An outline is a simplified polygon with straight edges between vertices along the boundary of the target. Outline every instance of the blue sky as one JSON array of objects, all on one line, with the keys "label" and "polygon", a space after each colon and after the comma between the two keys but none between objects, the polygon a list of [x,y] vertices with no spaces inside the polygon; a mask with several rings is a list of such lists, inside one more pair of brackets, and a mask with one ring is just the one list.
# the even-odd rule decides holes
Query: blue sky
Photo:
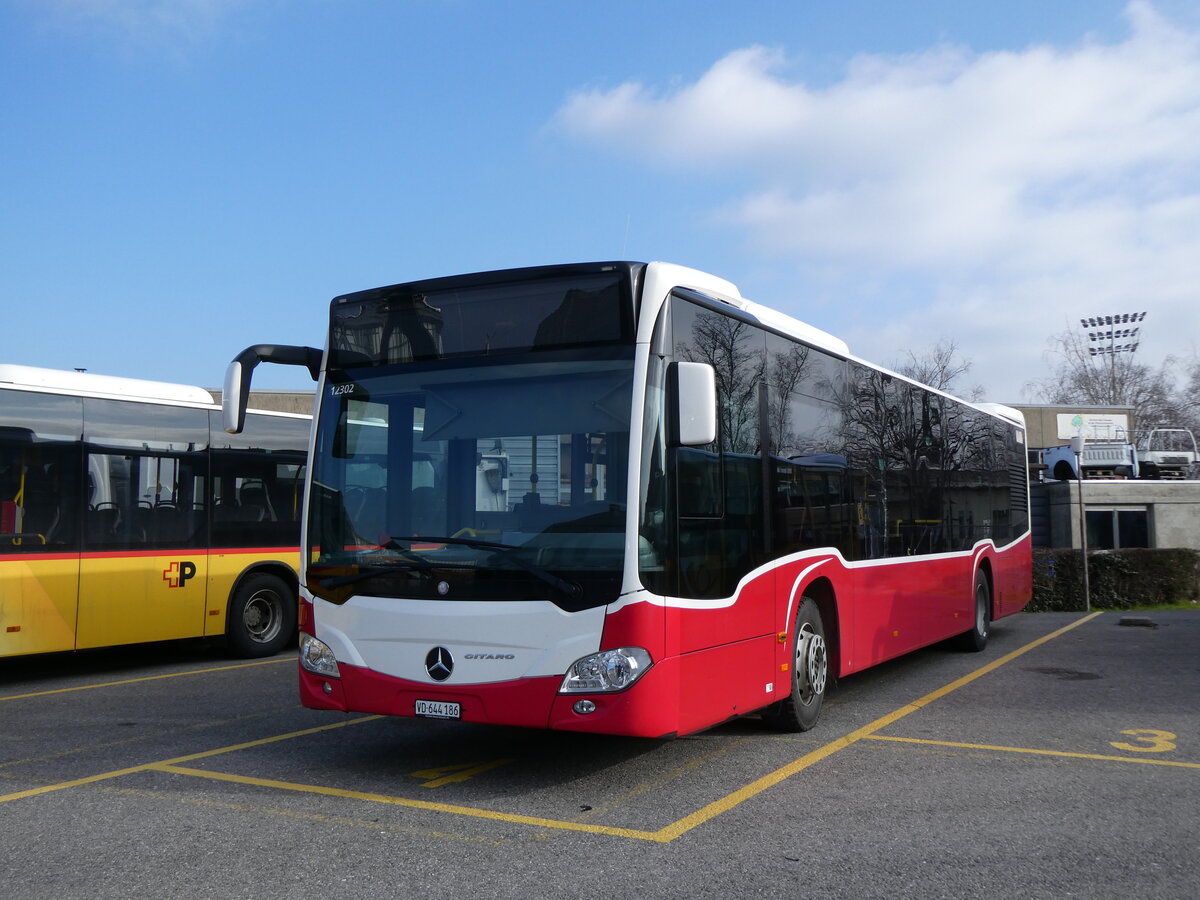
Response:
[{"label": "blue sky", "polygon": [[[823,2],[489,2],[474,0],[0,0],[0,293],[5,311],[0,361],[219,387],[227,361],[248,343],[322,344],[328,300],[347,291],[437,275],[534,264],[617,258],[673,261],[726,276],[748,296],[838,335],[860,356],[889,365],[953,339],[989,400],[1030,400],[1025,384],[1048,376],[1047,339],[1090,315],[1147,310],[1138,360],[1194,359],[1200,339],[1200,11],[1193,2]],[[298,369],[263,367],[256,387],[308,387]]]}]

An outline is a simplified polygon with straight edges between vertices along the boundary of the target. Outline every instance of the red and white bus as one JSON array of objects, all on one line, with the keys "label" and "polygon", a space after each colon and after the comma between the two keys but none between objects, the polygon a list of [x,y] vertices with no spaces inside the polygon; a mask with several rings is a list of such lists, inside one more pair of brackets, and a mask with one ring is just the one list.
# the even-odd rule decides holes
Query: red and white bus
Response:
[{"label": "red and white bus", "polygon": [[236,431],[252,368],[263,360],[306,365],[319,379],[301,574],[300,693],[307,707],[651,737],[690,733],[751,712],[783,730],[806,730],[816,722],[829,681],[950,637],[981,650],[993,619],[1020,611],[1030,599],[1032,581],[1024,427],[1019,412],[1003,407],[966,403],[859,360],[837,338],[744,299],[729,281],[666,263],[613,262],[520,269],[417,281],[333,299],[327,349],[257,345],[237,356],[227,372],[225,426]]}]

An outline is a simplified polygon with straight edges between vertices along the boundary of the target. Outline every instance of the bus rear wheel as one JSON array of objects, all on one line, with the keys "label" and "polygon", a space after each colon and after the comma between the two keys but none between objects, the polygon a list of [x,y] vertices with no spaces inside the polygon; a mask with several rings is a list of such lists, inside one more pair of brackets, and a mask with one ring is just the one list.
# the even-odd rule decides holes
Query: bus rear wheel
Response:
[{"label": "bus rear wheel", "polygon": [[990,634],[991,620],[991,591],[985,574],[981,571],[976,574],[974,598],[974,620],[972,629],[959,636],[959,647],[963,650],[969,652],[979,652],[985,649]]},{"label": "bus rear wheel", "polygon": [[793,640],[793,654],[791,667],[792,689],[789,697],[762,710],[762,719],[773,729],[786,732],[798,732],[810,730],[817,722],[823,702],[828,678],[828,650],[822,621],[816,601],[812,597],[804,596],[796,615]]},{"label": "bus rear wheel", "polygon": [[292,638],[296,628],[297,604],[296,596],[283,579],[268,573],[252,574],[239,584],[230,601],[227,620],[227,640],[232,653],[241,657],[263,657],[273,655],[285,647]]}]

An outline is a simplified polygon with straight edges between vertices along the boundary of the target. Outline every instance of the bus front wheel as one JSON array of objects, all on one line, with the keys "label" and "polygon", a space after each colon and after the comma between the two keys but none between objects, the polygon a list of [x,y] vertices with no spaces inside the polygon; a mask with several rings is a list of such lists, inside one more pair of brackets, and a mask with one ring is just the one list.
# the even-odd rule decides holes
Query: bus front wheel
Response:
[{"label": "bus front wheel", "polygon": [[823,703],[828,677],[828,650],[822,621],[816,601],[812,597],[804,596],[796,615],[793,639],[793,653],[791,667],[792,690],[789,697],[766,708],[762,713],[763,721],[776,730],[790,732],[808,731],[816,724]]},{"label": "bus front wheel", "polygon": [[227,639],[232,653],[241,657],[263,657],[273,655],[288,645],[296,629],[297,601],[294,593],[280,577],[266,573],[249,575],[237,588],[230,601],[228,613]]}]

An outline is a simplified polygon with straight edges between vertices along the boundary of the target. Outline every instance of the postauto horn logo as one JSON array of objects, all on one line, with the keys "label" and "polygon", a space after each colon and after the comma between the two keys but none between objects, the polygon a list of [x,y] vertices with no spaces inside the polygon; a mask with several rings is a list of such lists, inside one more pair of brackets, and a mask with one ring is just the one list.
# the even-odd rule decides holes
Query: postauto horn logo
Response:
[{"label": "postauto horn logo", "polygon": [[167,569],[163,571],[162,579],[167,582],[169,588],[184,587],[187,581],[196,575],[196,566],[194,562],[188,561],[178,561],[170,563]]}]

